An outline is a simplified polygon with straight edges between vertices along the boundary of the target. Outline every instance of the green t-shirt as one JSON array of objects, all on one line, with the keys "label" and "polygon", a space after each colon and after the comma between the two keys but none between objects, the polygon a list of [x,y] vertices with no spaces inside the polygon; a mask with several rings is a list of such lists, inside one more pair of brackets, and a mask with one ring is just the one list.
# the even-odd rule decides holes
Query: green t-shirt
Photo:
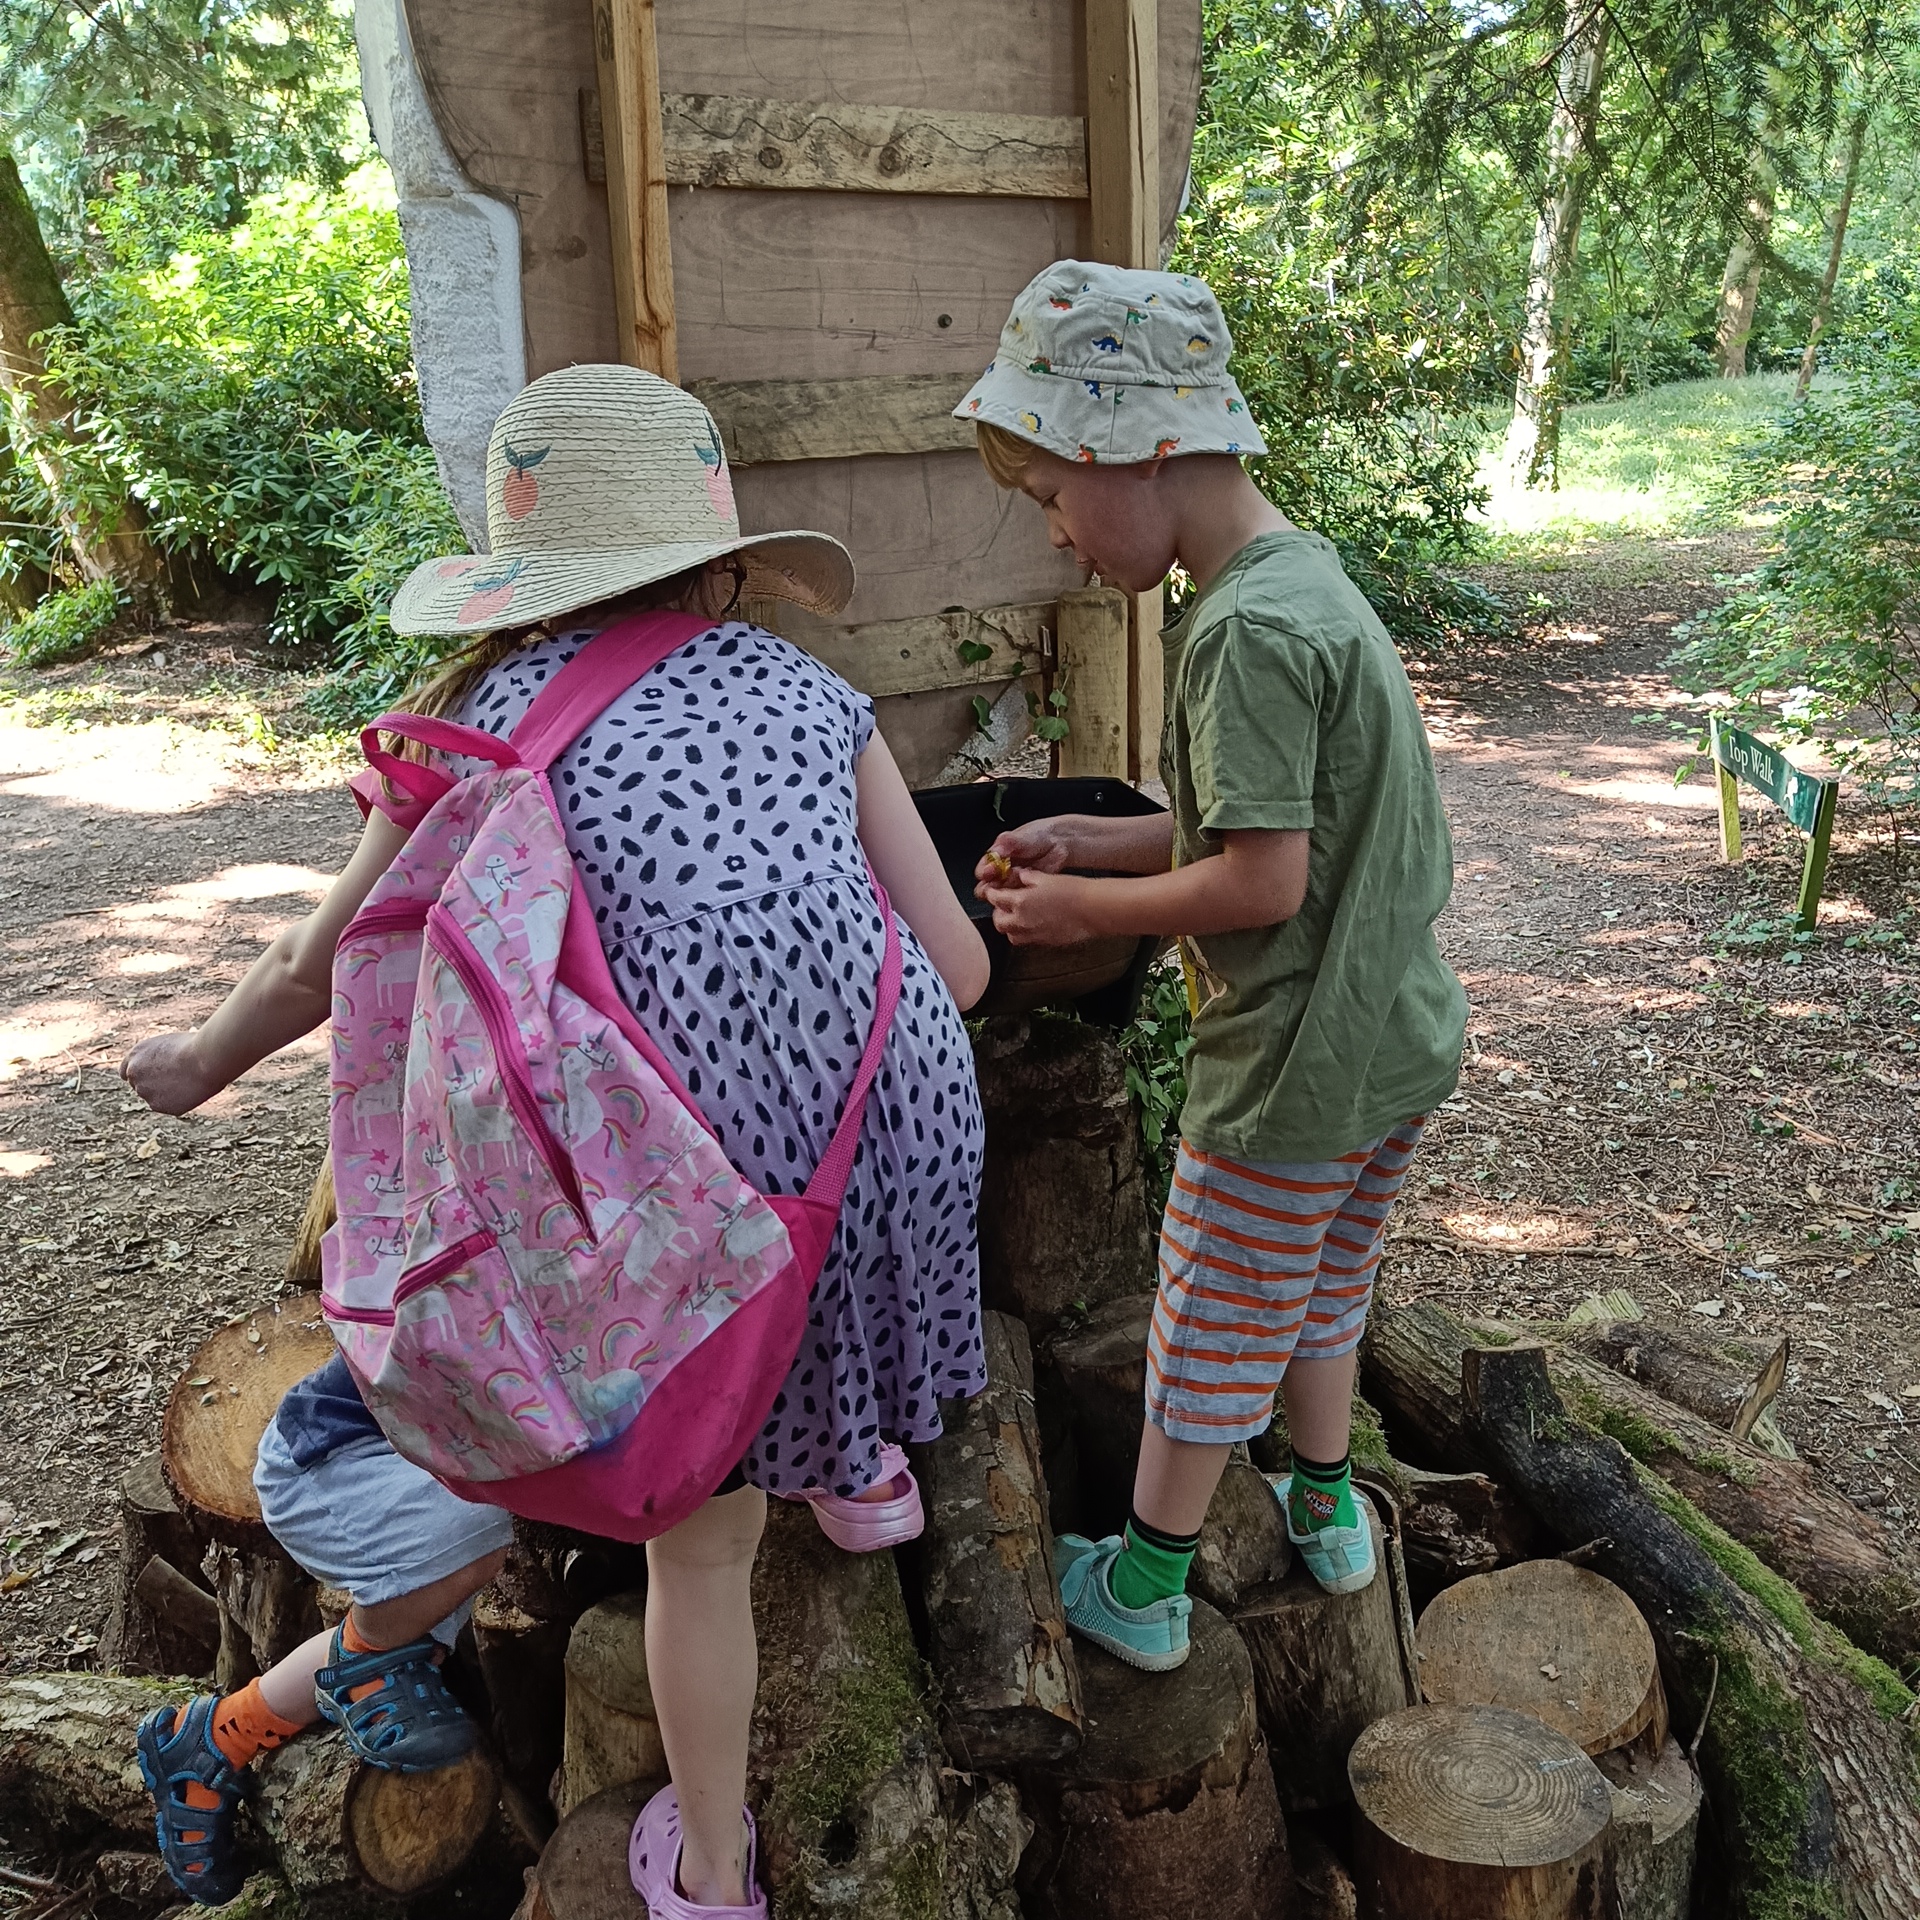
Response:
[{"label": "green t-shirt", "polygon": [[1457,1081],[1466,1017],[1465,991],[1438,952],[1432,926],[1452,890],[1452,847],[1422,721],[1402,664],[1388,634],[1324,538],[1294,528],[1253,539],[1204,587],[1185,616],[1164,633],[1167,719],[1161,768],[1174,807],[1176,865],[1219,855],[1228,829],[1310,829],[1309,877],[1302,911],[1283,924],[1188,940],[1199,996],[1181,1132],[1195,1149],[1250,1160],[1322,1161],[1352,1151],[1449,1096]]}]

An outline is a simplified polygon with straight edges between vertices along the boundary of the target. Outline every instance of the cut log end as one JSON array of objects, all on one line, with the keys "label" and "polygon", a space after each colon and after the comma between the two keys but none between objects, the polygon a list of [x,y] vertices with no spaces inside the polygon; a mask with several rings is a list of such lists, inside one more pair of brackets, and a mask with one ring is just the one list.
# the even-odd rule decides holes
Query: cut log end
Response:
[{"label": "cut log end", "polygon": [[567,1813],[526,1878],[526,1892],[513,1920],[647,1920],[647,1908],[630,1885],[626,1855],[632,1828],[653,1787],[631,1783],[602,1790]]},{"label": "cut log end", "polygon": [[1571,1741],[1528,1715],[1499,1707],[1423,1706],[1381,1720],[1360,1736],[1349,1760],[1349,1776],[1358,1811],[1359,1886],[1363,1912],[1391,1920],[1602,1920],[1606,1833],[1612,1816],[1611,1788],[1595,1766]]},{"label": "cut log end", "polygon": [[1618,1586],[1594,1573],[1558,1560],[1536,1560],[1459,1582],[1436,1597],[1421,1618],[1418,1635],[1422,1689],[1433,1704],[1502,1706],[1533,1715],[1595,1756],[1646,1737],[1650,1752],[1658,1753],[1666,1738],[1666,1706],[1652,1634],[1638,1610]]},{"label": "cut log end", "polygon": [[484,1753],[476,1751],[453,1765],[426,1774],[404,1774],[368,1767],[357,1770],[348,1789],[345,1811],[346,1834],[359,1869],[373,1888],[397,1897],[419,1893],[450,1877],[472,1854],[490,1820],[499,1787],[492,1764]]}]

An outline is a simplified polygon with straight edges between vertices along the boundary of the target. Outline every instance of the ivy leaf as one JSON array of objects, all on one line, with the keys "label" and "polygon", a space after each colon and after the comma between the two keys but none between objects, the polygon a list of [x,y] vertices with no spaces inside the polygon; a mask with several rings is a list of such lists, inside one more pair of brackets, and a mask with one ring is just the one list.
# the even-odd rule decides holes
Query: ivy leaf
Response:
[{"label": "ivy leaf", "polygon": [[962,663],[969,666],[978,664],[991,658],[993,650],[990,645],[976,640],[967,640],[958,643],[957,652]]},{"label": "ivy leaf", "polygon": [[975,695],[970,702],[976,730],[982,733],[990,733],[992,709],[990,704],[983,695]]}]

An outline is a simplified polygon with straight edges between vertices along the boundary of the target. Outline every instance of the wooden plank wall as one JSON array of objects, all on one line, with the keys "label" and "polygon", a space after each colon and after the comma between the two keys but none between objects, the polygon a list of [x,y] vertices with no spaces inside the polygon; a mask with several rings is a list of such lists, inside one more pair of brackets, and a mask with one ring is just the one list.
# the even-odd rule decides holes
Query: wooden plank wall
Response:
[{"label": "wooden plank wall", "polygon": [[[832,624],[782,614],[781,628],[881,694],[883,725],[914,779],[929,777],[967,734],[972,696],[1007,684],[971,682],[899,692],[884,625],[989,608],[998,632],[1080,582],[1029,505],[1000,493],[943,414],[993,350],[1012,295],[1046,262],[1093,248],[1088,199],[1050,196],[1076,184],[1068,125],[1087,118],[1087,12],[1112,0],[598,0],[627,35],[651,15],[663,103],[661,165],[671,247],[672,333],[676,376],[708,397],[735,451],[736,490],[745,527],[818,526],[848,543],[861,575],[854,603]],[[596,59],[593,0],[527,8],[496,0],[406,0],[416,50],[448,142],[474,181],[520,210],[529,375],[570,362],[622,358],[606,170],[595,112],[605,58]],[[1184,180],[1198,90],[1199,0],[1158,0],[1157,230],[1170,227]],[[797,395],[784,382],[886,382]],[[1036,663],[1037,652],[997,649],[995,664]],[[924,636],[903,631],[905,646],[933,667]],[[783,188],[737,185],[759,173],[783,177]],[[1034,154],[1028,173],[1010,163],[1023,142]],[[959,193],[968,167],[986,191]],[[835,189],[795,192],[795,178]]]}]

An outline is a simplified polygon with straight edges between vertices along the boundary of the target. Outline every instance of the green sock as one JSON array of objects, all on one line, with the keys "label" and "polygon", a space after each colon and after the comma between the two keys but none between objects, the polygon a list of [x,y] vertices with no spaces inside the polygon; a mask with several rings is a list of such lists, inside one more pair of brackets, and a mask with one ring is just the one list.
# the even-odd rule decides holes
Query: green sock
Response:
[{"label": "green sock", "polygon": [[1292,1456],[1292,1477],[1289,1492],[1289,1514],[1294,1533],[1303,1535],[1333,1526],[1352,1528],[1360,1524],[1358,1510],[1353,1499],[1350,1470],[1350,1453],[1333,1465],[1309,1460],[1295,1452]]},{"label": "green sock", "polygon": [[1112,1564],[1108,1582],[1114,1599],[1124,1607],[1134,1611],[1183,1593],[1199,1535],[1175,1536],[1131,1516],[1124,1532],[1124,1551]]}]

